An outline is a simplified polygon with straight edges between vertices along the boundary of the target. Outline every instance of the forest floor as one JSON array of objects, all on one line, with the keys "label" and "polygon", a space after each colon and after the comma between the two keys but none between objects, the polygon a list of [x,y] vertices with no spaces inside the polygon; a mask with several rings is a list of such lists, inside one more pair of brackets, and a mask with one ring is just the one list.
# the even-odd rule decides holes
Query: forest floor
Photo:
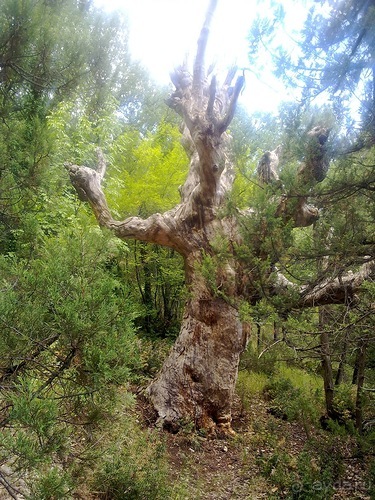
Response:
[{"label": "forest floor", "polygon": [[[256,399],[246,412],[238,412],[234,419],[233,427],[237,435],[229,440],[217,439],[207,439],[190,432],[181,432],[176,435],[167,435],[167,450],[169,458],[171,479],[183,485],[183,493],[179,493],[175,498],[184,499],[226,500],[231,499],[276,499],[289,498],[322,499],[331,497],[324,493],[326,486],[324,479],[314,481],[314,474],[307,473],[311,481],[309,485],[300,481],[290,483],[290,472],[297,468],[298,457],[305,450],[313,432],[322,435],[323,431],[310,429],[308,439],[305,429],[298,422],[288,422],[267,413],[267,402]],[[345,442],[344,450],[341,443],[340,455],[343,459],[343,465],[339,476],[333,484],[333,499],[372,500],[368,490],[363,462],[353,456],[354,444],[352,448],[350,440]],[[312,452],[308,467],[314,468],[315,458]],[[318,455],[320,450],[314,450]]]},{"label": "forest floor", "polygon": [[[234,403],[233,425],[236,435],[228,439],[208,439],[188,427],[182,429],[176,434],[171,434],[155,429],[153,411],[140,393],[136,390],[137,396],[137,405],[131,409],[144,429],[160,434],[160,438],[165,444],[170,482],[174,494],[164,500],[226,500],[231,499],[256,500],[260,499],[339,500],[374,500],[368,492],[369,487],[365,459],[359,457],[357,443],[347,432],[338,435],[294,421],[290,422],[269,413],[270,403],[260,396],[254,397],[244,409],[238,397]],[[109,496],[98,496],[83,485],[73,498],[85,500],[94,500],[98,498],[113,498]],[[0,487],[0,500],[12,498]],[[321,461],[323,457],[330,475],[326,475]],[[21,484],[15,485],[26,492]],[[126,415],[125,411],[121,412],[119,407],[119,414]],[[17,499],[26,498],[20,494]]]}]

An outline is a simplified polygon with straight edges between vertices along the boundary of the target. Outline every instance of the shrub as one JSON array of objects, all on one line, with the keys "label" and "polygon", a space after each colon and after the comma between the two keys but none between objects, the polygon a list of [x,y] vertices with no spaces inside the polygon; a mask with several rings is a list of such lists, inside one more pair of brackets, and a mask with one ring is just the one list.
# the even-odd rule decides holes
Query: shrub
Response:
[{"label": "shrub", "polygon": [[96,463],[94,475],[91,486],[97,498],[114,500],[133,499],[163,500],[172,497],[172,490],[168,476],[167,460],[163,443],[158,435],[150,431],[143,431],[130,417],[120,428],[112,429],[112,434],[116,436],[114,440],[110,436],[108,446],[104,451],[102,458]]},{"label": "shrub", "polygon": [[325,500],[331,498],[333,491],[333,481],[331,471],[329,467],[325,468],[323,463],[319,463],[319,459],[312,455],[306,451],[304,451],[299,456],[297,462],[297,473],[294,481],[290,489],[292,499],[307,500]]},{"label": "shrub", "polygon": [[28,498],[31,500],[64,500],[71,498],[72,482],[71,476],[67,473],[53,466],[50,470],[40,474],[40,475],[33,485],[31,494]]},{"label": "shrub", "polygon": [[263,391],[268,379],[267,375],[261,373],[251,372],[244,370],[239,372],[236,388],[236,392],[240,398],[243,410],[249,410],[251,401],[255,396],[260,395]]},{"label": "shrub", "polygon": [[246,350],[243,354],[241,358],[240,368],[247,371],[252,372],[263,373],[268,375],[272,375],[275,371],[277,361],[277,357],[278,353],[274,350],[269,351],[259,358],[259,353],[256,347],[255,348],[250,342]]},{"label": "shrub", "polygon": [[310,436],[310,425],[312,421],[317,421],[322,407],[322,394],[321,383],[318,378],[300,369],[279,364],[277,372],[264,387],[264,396],[271,401],[274,408],[282,414],[285,414],[287,419],[300,421],[304,427],[307,436]]},{"label": "shrub", "polygon": [[126,288],[106,268],[107,259],[116,255],[117,245],[99,230],[84,231],[76,227],[46,239],[34,259],[26,261],[7,256],[0,258],[0,270],[3,278],[0,305],[0,315],[2,319],[2,334],[0,338],[0,366],[2,422],[6,424],[0,435],[0,461],[8,465],[19,474],[30,491],[35,491],[36,498],[48,498],[48,491],[56,489],[56,499],[66,489],[65,482],[57,482],[53,466],[62,467],[60,477],[70,476],[65,467],[77,440],[83,443],[80,438],[113,410],[118,386],[131,380],[131,372],[141,363],[132,321],[138,312],[129,300]]}]

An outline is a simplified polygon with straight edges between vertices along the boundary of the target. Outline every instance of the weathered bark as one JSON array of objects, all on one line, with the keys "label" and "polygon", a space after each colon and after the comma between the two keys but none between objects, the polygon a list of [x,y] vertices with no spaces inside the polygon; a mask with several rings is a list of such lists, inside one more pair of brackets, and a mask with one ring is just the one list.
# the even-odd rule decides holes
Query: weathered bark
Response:
[{"label": "weathered bark", "polygon": [[320,126],[316,126],[307,133],[307,139],[305,147],[306,151],[305,159],[297,174],[296,190],[288,193],[283,193],[279,177],[279,167],[282,148],[280,145],[273,151],[266,151],[258,163],[257,171],[259,179],[263,184],[272,184],[279,187],[281,194],[277,209],[275,215],[282,218],[287,222],[292,220],[295,226],[300,227],[305,227],[311,225],[319,219],[319,212],[317,208],[308,203],[308,195],[309,191],[317,182],[321,182],[325,177],[328,169],[328,161],[326,155],[326,147],[325,145],[329,135],[329,129]]},{"label": "weathered bark", "polygon": [[273,286],[275,293],[282,293],[288,290],[293,290],[299,294],[299,299],[293,306],[297,308],[302,308],[322,306],[330,304],[351,304],[356,302],[356,293],[364,282],[364,281],[375,274],[375,261],[370,261],[361,265],[357,272],[349,271],[338,276],[330,276],[317,283],[299,286],[289,280],[281,273],[277,272]]},{"label": "weathered bark", "polygon": [[160,373],[148,388],[148,394],[159,416],[159,422],[165,427],[171,430],[177,430],[181,423],[190,422],[210,433],[215,432],[226,434],[231,432],[231,404],[236,380],[240,354],[246,345],[247,339],[242,327],[237,309],[222,298],[213,296],[199,277],[191,276],[195,284],[195,292],[186,305],[180,334]]},{"label": "weathered bark", "polygon": [[[171,429],[177,429],[181,422],[192,421],[211,432],[231,432],[231,405],[237,374],[240,354],[246,345],[247,335],[241,324],[237,308],[238,298],[256,301],[257,293],[253,275],[246,273],[236,256],[237,249],[242,243],[240,225],[235,216],[223,216],[223,207],[234,180],[233,160],[230,151],[230,138],[226,131],[233,117],[237,101],[244,83],[244,76],[239,76],[233,85],[236,69],[232,67],[221,87],[215,77],[205,72],[204,59],[210,24],[217,0],[211,0],[205,22],[201,32],[192,76],[185,65],[179,67],[171,75],[175,90],[166,103],[183,118],[182,141],[190,161],[189,172],[185,184],[180,188],[181,204],[162,214],[155,214],[146,219],[131,217],[121,222],[113,220],[100,184],[105,172],[105,163],[100,151],[98,171],[74,165],[66,165],[80,199],[89,202],[100,226],[107,228],[120,238],[132,238],[173,248],[183,256],[189,296],[185,309],[180,334],[160,373],[147,390],[150,398],[159,415],[159,422]],[[292,288],[300,295],[300,308],[343,300],[345,294],[354,292],[371,270],[363,268],[358,275],[344,276],[310,287],[298,287],[279,273],[270,272],[270,289],[276,294]],[[307,194],[281,193],[277,215],[287,221],[292,220],[296,226],[307,226],[316,220],[319,211],[307,204]],[[316,131],[309,136],[310,145],[301,176],[309,178],[309,182],[319,181],[325,169],[324,142],[322,135]],[[276,169],[280,147],[268,155],[265,165]],[[226,247],[226,257],[215,261],[217,239]],[[203,271],[206,260],[211,258],[216,267],[209,276]],[[264,172],[263,181],[277,180],[275,174]],[[250,217],[254,214],[249,210],[245,213]]]}]

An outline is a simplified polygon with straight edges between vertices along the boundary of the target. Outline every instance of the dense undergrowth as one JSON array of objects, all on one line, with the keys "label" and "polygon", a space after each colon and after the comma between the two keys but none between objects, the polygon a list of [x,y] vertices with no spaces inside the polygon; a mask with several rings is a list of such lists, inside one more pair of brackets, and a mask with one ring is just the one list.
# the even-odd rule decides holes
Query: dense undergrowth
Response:
[{"label": "dense undergrowth", "polygon": [[[355,427],[353,420],[355,401],[355,390],[351,384],[345,382],[338,388],[335,398],[335,406],[344,418],[338,422],[324,417],[325,411],[324,393],[321,376],[311,369],[314,364],[310,361],[310,366],[302,369],[300,360],[279,361],[280,357],[285,359],[287,351],[283,348],[268,352],[263,367],[258,357],[256,348],[250,346],[245,354],[242,362],[244,369],[240,371],[237,386],[243,413],[250,412],[253,404],[260,397],[266,405],[266,413],[272,417],[258,422],[254,416],[251,424],[256,431],[254,439],[259,469],[269,485],[267,498],[316,499],[342,498],[373,498],[375,429],[371,426],[359,432]],[[293,442],[281,422],[293,423],[296,434],[304,437]],[[370,397],[367,401],[366,416],[373,416],[373,402]],[[258,371],[247,369],[254,360]],[[348,469],[354,470],[347,478]],[[267,451],[259,454],[259,449]]]},{"label": "dense undergrowth", "polygon": [[[0,340],[0,414],[2,431],[0,437],[0,482],[6,496],[38,500],[79,498],[87,500],[98,499],[226,498],[224,493],[220,497],[210,481],[210,467],[193,469],[190,454],[212,454],[208,440],[187,423],[176,437],[167,436],[154,427],[153,415],[139,403],[143,390],[158,371],[174,340],[183,301],[183,284],[175,256],[146,247],[137,247],[114,239],[94,226],[84,210],[77,213],[67,204],[70,227],[49,222],[44,216],[35,224],[30,220],[17,235],[17,247],[0,257],[1,287],[0,313],[2,333]],[[375,433],[371,423],[362,429],[355,427],[356,384],[350,379],[356,364],[353,356],[347,359],[345,377],[335,389],[334,405],[342,420],[324,420],[325,429],[321,429],[321,417],[325,415],[324,387],[318,351],[302,356],[287,343],[293,337],[295,325],[289,321],[290,336],[275,341],[271,314],[269,323],[263,317],[262,338],[253,336],[242,358],[237,386],[238,404],[233,414],[237,436],[232,442],[216,446],[220,455],[224,446],[237,460],[231,477],[223,460],[217,467],[216,484],[239,482],[234,498],[251,498],[256,488],[269,498],[331,498],[345,480],[348,463],[355,459],[359,480],[352,476],[348,483],[358,482],[361,493],[374,494],[375,467],[373,463]],[[373,418],[373,394],[370,390],[362,400],[364,423]],[[365,377],[370,387],[373,383],[374,370],[370,355]],[[182,443],[176,457],[171,452],[171,443]],[[250,482],[240,480],[245,474],[253,476]],[[334,359],[334,370],[338,371],[338,362]]]},{"label": "dense undergrowth", "polygon": [[[20,493],[31,499],[113,499],[216,498],[209,471],[201,470],[199,475],[186,455],[177,466],[170,453],[171,440],[182,443],[188,452],[203,453],[208,441],[187,424],[176,437],[168,436],[153,426],[152,418],[147,418],[147,410],[138,403],[138,397],[150,378],[159,367],[168,349],[168,342],[161,340],[150,343],[139,338],[136,343],[138,353],[133,351],[127,359],[126,377],[112,379],[103,366],[111,361],[96,362],[97,370],[87,370],[86,377],[93,377],[91,394],[78,394],[82,366],[72,366],[62,377],[72,385],[61,392],[61,380],[43,391],[32,369],[19,379],[11,394],[10,389],[2,393],[2,404],[10,406],[0,445],[2,460],[1,481],[17,499]],[[373,458],[375,433],[373,429],[358,433],[349,419],[343,423],[331,422],[328,429],[322,430],[319,419],[324,413],[324,398],[321,377],[312,371],[301,368],[296,360],[292,362],[280,361],[285,351],[275,349],[265,353],[263,365],[252,343],[244,355],[237,385],[238,408],[233,417],[238,436],[220,447],[229,447],[241,458],[238,468],[238,477],[256,473],[251,482],[245,483],[234,498],[251,498],[255,487],[268,498],[311,499],[330,499],[339,491],[342,498],[372,498],[375,469]],[[336,404],[342,408],[353,405],[353,395],[347,383],[338,394]],[[354,473],[358,476],[347,479],[347,465],[355,461]],[[227,482],[225,465],[218,473],[217,483]],[[248,369],[253,360],[257,371]],[[100,366],[105,372],[99,373]]]}]

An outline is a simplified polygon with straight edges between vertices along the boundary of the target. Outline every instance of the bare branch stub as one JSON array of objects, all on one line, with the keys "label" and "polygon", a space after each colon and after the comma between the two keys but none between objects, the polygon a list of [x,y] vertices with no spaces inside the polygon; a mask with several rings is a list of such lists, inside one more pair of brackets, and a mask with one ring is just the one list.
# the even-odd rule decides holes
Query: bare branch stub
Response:
[{"label": "bare branch stub", "polygon": [[106,171],[107,166],[105,158],[101,149],[97,147],[96,152],[98,161],[97,172],[100,180],[100,184],[103,181]]},{"label": "bare branch stub", "polygon": [[194,64],[193,77],[193,91],[197,97],[201,97],[203,93],[203,85],[205,77],[205,68],[204,64],[207,45],[209,35],[210,27],[214,13],[216,9],[218,0],[211,0],[208,8],[203,26],[198,40],[198,44],[196,56]]},{"label": "bare branch stub", "polygon": [[229,87],[232,83],[232,82],[236,75],[238,69],[236,65],[235,65],[231,67],[228,72],[226,78],[224,82],[224,86]]},{"label": "bare branch stub", "polygon": [[336,277],[329,277],[317,283],[300,286],[288,280],[281,272],[277,271],[274,286],[275,293],[283,293],[288,290],[297,292],[300,298],[293,306],[298,308],[315,307],[330,304],[336,304],[353,303],[356,299],[355,293],[357,292],[365,280],[375,276],[375,260],[370,260],[361,266],[356,272],[348,271]]},{"label": "bare branch stub", "polygon": [[151,242],[176,249],[182,254],[187,250],[188,244],[183,241],[179,234],[174,220],[175,210],[172,210],[163,214],[154,214],[146,219],[138,217],[130,217],[122,221],[117,221],[113,219],[107,204],[105,196],[101,186],[105,171],[106,163],[104,156],[101,150],[97,150],[98,160],[98,165],[96,170],[88,167],[69,164],[64,164],[69,174],[72,184],[76,190],[80,200],[89,203],[100,226],[111,230],[114,234],[120,238],[133,238],[138,240]]},{"label": "bare branch stub", "polygon": [[76,190],[81,201],[88,201],[90,204],[101,227],[106,227],[108,223],[113,220],[108,207],[105,196],[102,190],[101,185],[104,173],[104,164],[99,165],[99,171],[96,171],[88,167],[69,164],[64,165],[68,171],[72,184]]},{"label": "bare branch stub", "polygon": [[323,181],[328,171],[329,163],[327,156],[326,143],[329,137],[330,129],[322,126],[316,126],[307,133],[308,139],[306,146],[306,150],[305,161],[298,174],[301,182],[310,184]]},{"label": "bare branch stub", "polygon": [[330,130],[320,125],[315,127],[306,134],[307,138],[305,160],[298,172],[296,186],[288,193],[282,191],[283,187],[279,179],[279,164],[282,147],[278,146],[274,151],[266,151],[260,160],[257,167],[257,176],[263,185],[267,185],[272,184],[281,189],[281,194],[278,206],[275,215],[282,218],[286,221],[292,220],[295,226],[300,227],[306,227],[317,221],[319,217],[319,212],[317,208],[308,203],[309,193],[312,187],[317,183],[323,181],[326,176],[329,165],[329,160],[327,157],[326,143],[328,139]]}]

